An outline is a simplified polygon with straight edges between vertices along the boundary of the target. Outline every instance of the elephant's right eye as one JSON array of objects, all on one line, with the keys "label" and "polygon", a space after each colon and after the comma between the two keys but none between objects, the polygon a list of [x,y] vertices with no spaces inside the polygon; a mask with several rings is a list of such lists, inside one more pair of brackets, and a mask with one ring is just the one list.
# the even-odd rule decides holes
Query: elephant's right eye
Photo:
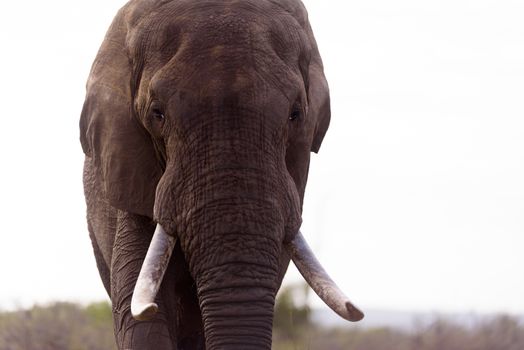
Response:
[{"label": "elephant's right eye", "polygon": [[156,137],[160,138],[162,135],[162,131],[164,126],[165,120],[165,115],[161,106],[157,101],[153,101],[151,105],[149,114],[151,130],[152,134]]},{"label": "elephant's right eye", "polygon": [[162,104],[157,100],[152,100],[149,106],[149,114],[150,118],[154,121],[163,121],[165,118]]},{"label": "elephant's right eye", "polygon": [[164,121],[165,117],[163,113],[160,109],[153,109],[152,112],[152,117],[157,121]]}]

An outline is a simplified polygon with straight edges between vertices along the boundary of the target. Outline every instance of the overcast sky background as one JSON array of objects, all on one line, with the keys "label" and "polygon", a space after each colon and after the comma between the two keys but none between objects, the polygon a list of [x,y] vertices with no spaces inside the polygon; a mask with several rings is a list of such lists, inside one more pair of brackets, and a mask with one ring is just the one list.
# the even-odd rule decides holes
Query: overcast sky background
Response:
[{"label": "overcast sky background", "polygon": [[[376,308],[429,311],[524,312],[524,3],[519,0],[361,1],[305,0],[324,62],[332,99],[332,123],[319,154],[313,156],[305,203],[303,231],[328,271],[357,305],[364,309]],[[0,213],[2,224],[0,238],[0,309],[58,300],[91,301],[107,298],[96,269],[87,230],[81,177],[83,156],[78,139],[78,122],[89,69],[112,18],[125,1],[30,1],[0,4],[0,126]],[[290,269],[287,283],[299,280],[296,271]],[[321,305],[315,297],[311,303]]]}]

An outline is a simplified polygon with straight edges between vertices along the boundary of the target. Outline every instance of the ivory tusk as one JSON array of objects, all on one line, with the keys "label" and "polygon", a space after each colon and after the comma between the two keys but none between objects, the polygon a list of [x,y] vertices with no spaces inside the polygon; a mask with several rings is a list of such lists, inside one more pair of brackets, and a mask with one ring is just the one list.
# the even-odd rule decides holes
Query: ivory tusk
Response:
[{"label": "ivory tusk", "polygon": [[354,306],[329,276],[317,259],[311,250],[300,231],[299,231],[293,240],[287,244],[288,251],[294,263],[299,271],[307,282],[319,297],[334,311],[343,318],[349,321],[355,322],[363,319],[364,315],[358,308]]},{"label": "ivory tusk", "polygon": [[158,310],[158,305],[154,302],[168,266],[171,255],[176,243],[177,238],[169,235],[165,232],[161,225],[157,224],[156,228],[140,272],[133,293],[131,304],[131,313],[135,319],[143,321],[151,319]]}]

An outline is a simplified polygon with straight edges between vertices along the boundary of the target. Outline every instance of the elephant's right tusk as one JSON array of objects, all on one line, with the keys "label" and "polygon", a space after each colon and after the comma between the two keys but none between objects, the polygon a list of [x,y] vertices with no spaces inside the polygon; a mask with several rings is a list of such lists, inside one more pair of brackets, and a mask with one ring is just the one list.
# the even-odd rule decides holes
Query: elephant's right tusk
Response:
[{"label": "elephant's right tusk", "polygon": [[156,295],[159,289],[168,266],[171,255],[176,243],[177,238],[169,235],[165,232],[161,225],[158,223],[152,239],[135,286],[131,303],[131,313],[135,319],[144,321],[152,318],[158,310],[158,306],[155,302]]},{"label": "elephant's right tusk", "polygon": [[330,277],[316,258],[299,230],[293,241],[287,244],[287,249],[292,259],[299,271],[307,282],[319,297],[334,311],[340,316],[345,319],[354,322],[362,319],[365,315],[358,308],[353,305]]}]

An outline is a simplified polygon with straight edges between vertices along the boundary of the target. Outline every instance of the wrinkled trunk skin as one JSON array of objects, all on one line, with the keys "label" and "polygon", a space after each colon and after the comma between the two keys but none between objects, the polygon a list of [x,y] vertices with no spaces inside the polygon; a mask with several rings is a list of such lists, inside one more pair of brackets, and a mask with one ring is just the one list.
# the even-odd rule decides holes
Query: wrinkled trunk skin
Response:
[{"label": "wrinkled trunk skin", "polygon": [[[270,349],[273,313],[278,274],[278,264],[281,246],[278,240],[271,237],[270,232],[278,232],[280,225],[275,225],[276,219],[268,214],[258,213],[254,206],[246,210],[247,204],[232,207],[229,203],[227,210],[220,207],[203,217],[212,219],[206,222],[197,237],[205,237],[202,241],[192,240],[189,244],[194,246],[190,259],[190,269],[195,276],[208,349]],[[248,213],[254,209],[255,213]]]},{"label": "wrinkled trunk skin", "polygon": [[275,232],[274,221],[269,215],[261,215],[254,217],[238,207],[238,215],[246,221],[242,230],[232,216],[221,214],[224,210],[217,209],[211,224],[206,223],[206,232],[214,232],[213,236],[207,236],[190,260],[192,264],[191,269],[196,276],[196,280],[208,349],[270,349],[273,313],[278,274],[278,257],[280,253],[280,243],[269,236],[268,232]]},{"label": "wrinkled trunk skin", "polygon": [[242,290],[228,290],[232,297],[226,297],[223,291],[206,292],[201,295],[201,301],[205,323],[206,344],[208,349],[271,349],[274,296],[273,291],[254,288],[246,288]]},{"label": "wrinkled trunk skin", "polygon": [[[281,251],[281,239],[283,235],[283,219],[278,208],[271,202],[241,201],[233,197],[219,198],[188,217],[187,234],[183,235],[182,246],[188,260],[191,273],[195,278],[204,327],[207,349],[271,349],[273,311],[279,268],[278,264]],[[215,186],[226,188],[225,184],[221,183]],[[242,181],[237,181],[236,186],[242,186]],[[217,194],[221,192],[217,189],[210,192]]]},{"label": "wrinkled trunk skin", "polygon": [[[191,273],[196,283],[206,340],[206,350],[229,349],[271,349],[273,311],[276,291],[279,285],[282,244],[288,223],[297,223],[298,193],[290,188],[290,178],[285,167],[284,152],[277,152],[271,138],[254,120],[233,124],[228,119],[229,126],[217,121],[208,129],[199,128],[196,134],[188,133],[184,144],[201,146],[196,150],[177,152],[178,158],[169,160],[167,169],[157,189],[157,199],[155,205],[155,218],[166,230],[178,236]],[[228,130],[236,135],[224,134],[224,130]],[[218,132],[213,132],[213,127],[218,124]]]}]

